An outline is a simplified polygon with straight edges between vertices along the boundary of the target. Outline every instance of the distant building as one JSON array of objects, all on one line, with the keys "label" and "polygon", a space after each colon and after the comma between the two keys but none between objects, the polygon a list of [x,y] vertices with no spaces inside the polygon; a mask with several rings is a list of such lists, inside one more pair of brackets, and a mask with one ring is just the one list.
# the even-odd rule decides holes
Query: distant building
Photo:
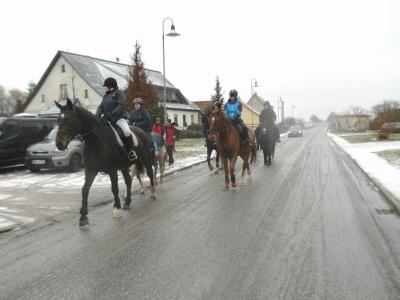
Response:
[{"label": "distant building", "polygon": [[[62,51],[58,51],[40,80],[26,102],[24,111],[28,113],[40,114],[47,111],[53,112],[54,100],[69,98],[78,98],[83,105],[90,111],[94,113],[104,94],[103,82],[108,77],[114,77],[117,81],[120,88],[124,89],[127,87],[129,75],[128,71],[130,66],[125,64]],[[167,111],[168,117],[178,124],[179,129],[185,128],[191,124],[197,124],[199,121],[198,116],[199,108],[186,98],[171,82],[166,79],[167,105]],[[158,71],[146,69],[148,80],[158,93],[159,99],[163,99],[163,74]]]},{"label": "distant building", "polygon": [[363,132],[368,130],[369,128],[369,116],[367,115],[360,115],[346,114],[344,115],[340,115],[336,116],[336,130],[340,132]]},{"label": "distant building", "polygon": [[265,101],[263,98],[256,93],[254,93],[247,103],[248,107],[249,106],[256,111],[260,113],[261,113],[262,109],[263,111]]}]

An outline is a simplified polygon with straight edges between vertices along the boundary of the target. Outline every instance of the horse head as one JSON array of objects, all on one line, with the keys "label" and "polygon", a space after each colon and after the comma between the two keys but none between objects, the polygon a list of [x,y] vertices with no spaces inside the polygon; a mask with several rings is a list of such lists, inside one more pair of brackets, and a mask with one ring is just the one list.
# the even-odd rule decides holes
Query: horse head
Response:
[{"label": "horse head", "polygon": [[76,109],[75,104],[69,99],[65,100],[55,101],[56,106],[60,109],[60,114],[57,121],[58,123],[58,130],[56,138],[56,145],[59,150],[65,150],[68,146],[70,142],[76,135],[80,133],[81,128],[80,127],[80,123],[77,118]]},{"label": "horse head", "polygon": [[208,138],[213,141],[217,141],[221,131],[224,118],[225,117],[223,112],[221,108],[217,108],[211,113],[210,118]]}]

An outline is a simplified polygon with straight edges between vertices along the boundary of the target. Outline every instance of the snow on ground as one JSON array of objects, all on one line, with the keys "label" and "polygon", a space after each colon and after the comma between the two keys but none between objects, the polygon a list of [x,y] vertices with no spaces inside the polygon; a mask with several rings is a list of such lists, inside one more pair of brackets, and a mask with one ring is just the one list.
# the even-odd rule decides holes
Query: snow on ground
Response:
[{"label": "snow on ground", "polygon": [[362,169],[375,181],[396,198],[398,199],[398,204],[400,204],[400,170],[386,161],[386,160],[378,156],[375,152],[400,149],[400,141],[388,142],[382,142],[360,143],[356,144],[350,143],[334,134],[326,133],[329,137],[355,160]]},{"label": "snow on ground", "polygon": [[[58,170],[53,171],[45,170],[38,173],[32,173],[27,170],[13,170],[0,175],[0,231],[7,229],[16,225],[29,223],[42,218],[53,216],[58,213],[77,209],[80,205],[81,189],[84,182],[84,174],[83,170],[75,173],[68,173]],[[204,153],[184,158],[177,158],[172,166],[166,166],[165,174],[172,173],[206,160],[205,147],[195,150],[200,150]],[[98,174],[91,188],[109,193],[112,198],[110,188],[111,184],[108,175],[104,175]],[[124,192],[124,181],[122,176],[119,172],[119,181],[121,189],[121,196]],[[135,178],[132,190],[138,189],[137,180]]]}]

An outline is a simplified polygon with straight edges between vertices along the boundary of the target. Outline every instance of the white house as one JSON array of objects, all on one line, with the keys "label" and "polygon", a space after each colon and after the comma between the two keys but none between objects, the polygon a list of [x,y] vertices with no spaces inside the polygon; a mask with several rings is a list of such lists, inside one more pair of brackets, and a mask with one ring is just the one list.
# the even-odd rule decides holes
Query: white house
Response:
[{"label": "white house", "polygon": [[[129,75],[129,65],[120,63],[62,51],[58,51],[32,93],[26,101],[24,112],[29,113],[39,114],[45,111],[53,111],[54,100],[69,98],[78,98],[83,105],[89,110],[94,113],[102,98],[104,93],[103,82],[108,77],[114,77],[117,81],[120,88],[124,89],[127,87]],[[199,123],[198,114],[199,108],[186,98],[171,82],[166,79],[167,103],[167,108],[168,118],[172,119],[180,130],[190,125]],[[146,69],[148,80],[158,93],[159,99],[163,99],[163,77],[162,72]]]}]

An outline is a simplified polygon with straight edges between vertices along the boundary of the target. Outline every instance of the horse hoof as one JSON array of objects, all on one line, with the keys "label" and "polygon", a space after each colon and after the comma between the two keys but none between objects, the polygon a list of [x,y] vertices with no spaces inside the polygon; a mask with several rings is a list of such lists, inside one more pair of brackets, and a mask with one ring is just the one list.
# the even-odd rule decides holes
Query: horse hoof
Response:
[{"label": "horse hoof", "polygon": [[219,170],[218,169],[214,171],[214,174],[217,175],[219,174]]},{"label": "horse hoof", "polygon": [[209,170],[212,171],[215,169],[211,166],[209,166]]},{"label": "horse hoof", "polygon": [[129,210],[130,208],[130,204],[125,203],[123,206],[123,210]]},{"label": "horse hoof", "polygon": [[114,208],[112,214],[112,218],[117,219],[117,218],[121,218],[122,216],[122,210],[120,209]]},{"label": "horse hoof", "polygon": [[226,186],[222,189],[225,191],[229,191],[229,187]]},{"label": "horse hoof", "polygon": [[232,182],[232,187],[237,187],[237,183],[235,181],[233,184]]},{"label": "horse hoof", "polygon": [[88,219],[86,216],[85,217],[81,217],[79,221],[79,226],[84,226],[89,224]]},{"label": "horse hoof", "polygon": [[151,200],[157,200],[157,198],[155,194],[152,194],[150,197]]}]

